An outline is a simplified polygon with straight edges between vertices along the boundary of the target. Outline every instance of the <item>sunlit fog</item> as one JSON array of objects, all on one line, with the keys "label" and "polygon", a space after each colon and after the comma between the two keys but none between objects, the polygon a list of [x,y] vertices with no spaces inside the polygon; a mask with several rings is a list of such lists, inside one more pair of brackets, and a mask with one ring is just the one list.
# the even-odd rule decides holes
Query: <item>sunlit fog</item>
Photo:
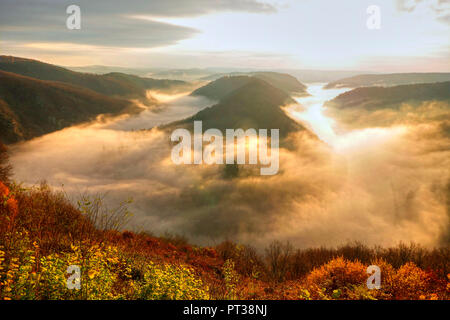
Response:
[{"label": "sunlit fog", "polygon": [[280,150],[280,171],[276,176],[265,177],[249,173],[236,180],[223,180],[220,165],[174,165],[170,158],[169,134],[152,127],[189,116],[214,102],[200,98],[185,96],[164,97],[165,108],[161,111],[146,110],[138,115],[121,117],[68,128],[12,147],[15,179],[30,184],[46,181],[55,188],[61,188],[75,200],[81,193],[105,194],[112,204],[132,196],[134,201],[131,207],[134,216],[130,228],[161,233],[168,231],[185,235],[195,242],[212,243],[231,237],[243,242],[263,245],[274,239],[288,239],[298,246],[329,245],[356,240],[370,244],[390,245],[402,241],[418,241],[429,246],[437,243],[448,222],[445,204],[442,200],[448,161],[448,150],[429,159],[420,155],[426,146],[421,140],[417,140],[418,127],[411,126],[373,127],[351,130],[342,130],[338,122],[324,114],[323,103],[346,90],[324,90],[321,84],[310,84],[307,89],[311,96],[296,99],[298,104],[286,108],[288,113],[317,136],[300,132],[290,137],[296,147]]}]

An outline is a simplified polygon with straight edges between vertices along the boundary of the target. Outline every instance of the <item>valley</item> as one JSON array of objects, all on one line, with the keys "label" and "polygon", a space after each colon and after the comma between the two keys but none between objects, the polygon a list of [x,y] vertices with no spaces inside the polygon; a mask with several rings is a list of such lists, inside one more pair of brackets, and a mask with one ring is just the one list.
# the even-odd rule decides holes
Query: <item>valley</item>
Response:
[{"label": "valley", "polygon": [[[147,109],[136,115],[125,115],[84,125],[70,127],[11,147],[16,179],[27,184],[34,184],[44,180],[56,189],[61,188],[75,200],[80,193],[105,194],[111,205],[118,204],[120,199],[134,198],[130,209],[135,213],[129,228],[138,228],[158,233],[170,232],[184,234],[195,243],[206,244],[230,237],[238,241],[262,247],[274,239],[285,239],[302,246],[327,245],[346,242],[350,233],[352,238],[365,243],[388,245],[400,240],[415,240],[420,238],[422,243],[432,244],[440,241],[442,233],[438,231],[446,221],[446,205],[437,198],[445,187],[446,152],[437,155],[436,164],[422,162],[427,158],[412,155],[408,148],[399,152],[401,146],[414,144],[414,149],[421,148],[426,141],[411,140],[416,133],[417,127],[400,124],[387,127],[369,126],[349,130],[339,119],[330,117],[326,105],[349,89],[324,89],[325,83],[307,85],[309,96],[296,98],[284,107],[285,115],[274,113],[268,122],[261,117],[259,108],[275,97],[274,106],[281,104],[287,96],[276,88],[260,87],[260,80],[256,80],[248,89],[243,88],[217,102],[199,95],[164,95],[164,107],[158,111]],[[223,178],[221,165],[175,166],[170,160],[171,148],[167,138],[173,128],[191,126],[194,120],[203,120],[206,128],[247,128],[244,123],[254,123],[248,127],[270,127],[279,118],[290,126],[277,125],[285,130],[280,151],[280,172],[271,179],[256,176],[251,166],[241,165],[233,180]],[[245,111],[236,123],[223,111],[245,106]],[[427,216],[421,208],[430,204],[434,207],[433,222],[423,223]],[[253,95],[258,98],[248,106],[241,104]],[[424,165],[423,170],[411,172],[406,168]],[[428,179],[434,186],[434,191],[423,186]],[[402,169],[396,164],[400,161],[409,165]],[[230,114],[239,115],[240,108]],[[218,121],[228,121],[222,127]],[[264,196],[271,191],[272,197]]]}]

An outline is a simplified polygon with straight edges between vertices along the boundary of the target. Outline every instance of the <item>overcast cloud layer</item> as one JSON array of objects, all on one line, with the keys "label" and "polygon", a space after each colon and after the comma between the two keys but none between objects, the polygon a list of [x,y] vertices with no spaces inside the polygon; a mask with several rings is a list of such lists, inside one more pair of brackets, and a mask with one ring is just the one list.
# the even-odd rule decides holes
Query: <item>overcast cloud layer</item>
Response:
[{"label": "overcast cloud layer", "polygon": [[[223,0],[219,1],[197,0],[182,0],[160,1],[153,0],[121,1],[117,0],[99,1],[93,1],[81,0],[77,1],[21,0],[3,0],[0,4],[0,28],[2,32],[1,41],[29,42],[68,42],[80,44],[119,47],[141,47],[148,48],[174,44],[178,41],[193,36],[197,31],[191,28],[155,21],[132,18],[132,16],[141,15],[159,17],[195,16],[214,12],[229,11],[260,12],[275,12],[275,7],[253,0]],[[75,34],[66,28],[66,7],[72,4],[80,5],[82,16],[82,33]],[[70,36],[70,41],[66,38]]]},{"label": "overcast cloud layer", "polygon": [[[376,4],[369,0],[349,0],[341,2],[329,0],[175,0],[99,1],[2,0],[0,4],[0,42],[3,54],[33,58],[55,64],[72,66],[89,65],[114,65],[140,67],[188,68],[209,67],[283,69],[301,69],[364,70],[383,72],[440,72],[449,71],[450,48],[449,43],[450,2],[441,0],[379,0]],[[77,3],[81,8],[81,30],[67,30],[66,25],[66,6]],[[380,7],[381,29],[373,30],[367,29],[367,7],[375,4]]]}]

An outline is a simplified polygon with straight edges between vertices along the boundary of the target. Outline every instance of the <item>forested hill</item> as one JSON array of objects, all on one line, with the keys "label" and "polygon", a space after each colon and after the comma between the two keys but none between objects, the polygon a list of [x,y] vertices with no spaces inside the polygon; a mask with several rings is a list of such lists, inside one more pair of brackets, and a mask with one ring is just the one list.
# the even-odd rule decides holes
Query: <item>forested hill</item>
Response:
[{"label": "forested hill", "polygon": [[[252,128],[257,129],[280,129],[280,137],[284,137],[292,132],[305,129],[301,125],[287,116],[281,107],[287,104],[295,102],[288,94],[262,80],[255,78],[247,77],[247,83],[238,89],[232,90],[228,88],[228,95],[222,97],[219,103],[211,107],[204,109],[193,116],[187,119],[170,124],[169,127],[183,127],[192,129],[193,121],[201,120],[203,123],[203,131],[212,128],[216,128],[225,133],[225,129],[236,129],[240,128],[245,129]],[[238,83],[245,78],[239,77],[231,77],[236,78],[234,83]]]},{"label": "forested hill", "polygon": [[64,128],[68,126],[93,119],[100,114],[118,114],[124,112],[136,112],[137,108],[127,100],[110,97],[91,90],[74,86],[61,82],[40,80],[8,72],[0,71],[0,141],[7,144],[25,140]]},{"label": "forested hill", "polygon": [[0,70],[14,73],[42,80],[57,81],[63,82],[80,87],[89,89],[105,95],[125,98],[130,99],[138,99],[147,105],[155,102],[148,99],[147,90],[153,89],[156,90],[184,90],[191,85],[183,81],[146,78],[115,72],[102,75],[87,73],[76,72],[65,68],[30,59],[7,56],[0,56]]},{"label": "forested hill", "polygon": [[327,106],[341,109],[358,108],[362,108],[370,110],[398,107],[402,103],[409,103],[416,104],[421,102],[434,100],[439,101],[450,101],[450,81],[446,82],[430,83],[419,84],[403,85],[391,87],[364,87],[351,90],[340,95],[327,103]]},{"label": "forested hill", "polygon": [[211,82],[207,85],[194,91],[191,95],[200,95],[205,96],[211,99],[219,100],[223,97],[227,95],[232,91],[245,85],[253,78],[257,78],[263,80],[274,87],[279,89],[290,95],[297,96],[305,96],[309,95],[307,92],[307,87],[292,76],[287,74],[272,72],[255,72],[246,74],[240,73],[233,75],[226,75]]},{"label": "forested hill", "polygon": [[450,73],[394,73],[390,74],[370,74],[358,75],[334,81],[327,84],[326,89],[339,88],[345,87],[350,88],[373,86],[378,86],[387,87],[407,84],[430,83],[450,81]]}]

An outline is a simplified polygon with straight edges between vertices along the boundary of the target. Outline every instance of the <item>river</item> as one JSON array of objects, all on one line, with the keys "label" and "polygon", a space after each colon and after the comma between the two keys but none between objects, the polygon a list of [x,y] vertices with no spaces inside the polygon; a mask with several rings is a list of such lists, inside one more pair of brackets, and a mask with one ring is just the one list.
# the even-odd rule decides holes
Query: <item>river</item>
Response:
[{"label": "river", "polygon": [[308,85],[308,92],[311,96],[294,98],[301,105],[296,105],[292,106],[286,110],[292,117],[304,123],[323,141],[333,148],[336,153],[345,154],[365,147],[369,144],[373,147],[399,134],[404,133],[404,128],[400,127],[390,128],[367,128],[348,131],[344,131],[335,120],[325,115],[325,110],[324,103],[351,89],[347,88],[333,89],[324,89],[325,83],[314,83]]}]

